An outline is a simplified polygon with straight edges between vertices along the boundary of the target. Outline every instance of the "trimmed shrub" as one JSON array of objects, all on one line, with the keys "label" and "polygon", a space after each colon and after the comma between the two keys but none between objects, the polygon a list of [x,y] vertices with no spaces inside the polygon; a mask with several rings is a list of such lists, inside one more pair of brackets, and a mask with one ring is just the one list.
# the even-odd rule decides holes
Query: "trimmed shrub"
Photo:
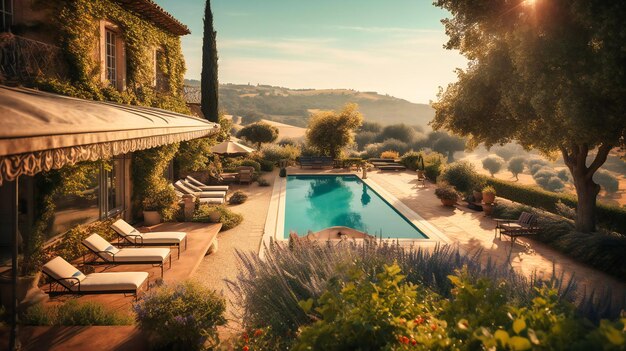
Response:
[{"label": "trimmed shrub", "polygon": [[120,325],[132,325],[134,320],[128,315],[112,309],[103,304],[91,301],[83,302],[79,302],[76,300],[69,300],[61,305],[47,306],[40,304],[34,305],[28,308],[20,318],[20,322],[25,325],[46,326],[84,326],[99,325],[103,326]]},{"label": "trimmed shrub", "polygon": [[257,180],[257,184],[262,187],[265,187],[270,186],[270,182],[264,178],[258,178]]},{"label": "trimmed shrub", "polygon": [[164,285],[147,293],[134,307],[136,313],[138,326],[143,331],[148,333],[152,346],[159,349],[176,350],[197,350],[215,347],[220,343],[216,327],[227,324],[224,315],[226,304],[225,300],[214,292],[195,282],[186,281],[173,286]]},{"label": "trimmed shrub", "polygon": [[501,170],[501,169],[505,162],[504,159],[498,156],[494,155],[490,155],[482,160],[483,169],[488,170],[492,177]]},{"label": "trimmed shrub", "polygon": [[508,163],[507,169],[511,172],[516,179],[518,179],[518,175],[524,171],[525,166],[526,158],[522,156],[517,156],[511,158]]},{"label": "trimmed shrub", "polygon": [[[481,177],[484,182],[493,186],[501,197],[534,207],[543,209],[549,212],[557,213],[556,204],[560,201],[570,207],[576,208],[577,202],[575,195],[569,194],[554,193],[531,186],[521,185],[510,182],[489,177]],[[598,223],[607,229],[616,231],[626,236],[626,208],[602,204],[597,204],[596,211]]]},{"label": "trimmed shrub", "polygon": [[243,192],[239,190],[233,193],[228,200],[230,204],[241,204],[245,202],[248,198],[248,196]]},{"label": "trimmed shrub", "polygon": [[418,160],[422,160],[423,163],[423,154],[420,152],[410,151],[404,154],[403,154],[399,162],[409,169],[414,171],[418,169]]},{"label": "trimmed shrub", "polygon": [[233,228],[240,224],[243,220],[243,216],[230,210],[226,206],[222,205],[215,205],[201,204],[197,206],[192,219],[193,222],[213,223],[210,218],[209,215],[215,211],[219,212],[220,215],[218,223],[222,223],[222,227],[220,231],[225,231]]},{"label": "trimmed shrub", "polygon": [[[534,174],[533,167],[536,166],[547,166],[548,164],[549,163],[545,160],[540,158],[535,158],[537,157],[533,158],[532,158],[527,161],[527,165],[532,174],[533,172]],[[539,168],[534,168],[537,170],[541,168],[542,167],[537,167]]]},{"label": "trimmed shrub", "polygon": [[435,193],[436,197],[441,200],[451,200],[456,201],[459,199],[459,195],[453,187],[444,183],[442,183],[436,188]]},{"label": "trimmed shrub", "polygon": [[619,181],[614,175],[609,172],[605,170],[600,169],[594,174],[593,178],[594,182],[598,184],[608,193],[614,193],[618,191],[619,187]]},{"label": "trimmed shrub", "polygon": [[425,175],[428,179],[432,181],[436,181],[440,175],[446,164],[446,157],[439,153],[435,152],[431,152],[424,155]]},{"label": "trimmed shrub", "polygon": [[390,159],[397,159],[399,156],[398,152],[392,150],[388,150],[383,152],[382,152],[380,156],[381,158]]},{"label": "trimmed shrub", "polygon": [[253,167],[256,173],[261,171],[261,165],[259,162],[249,159],[245,159],[239,162],[238,161],[238,166],[246,166]]},{"label": "trimmed shrub", "polygon": [[443,172],[440,177],[441,180],[455,187],[460,192],[466,194],[471,192],[475,189],[481,187],[479,174],[475,170],[474,165],[465,161],[459,161],[448,165]]},{"label": "trimmed shrub", "polygon": [[260,170],[264,172],[271,172],[273,171],[275,167],[275,163],[271,161],[262,159],[258,161],[260,165]]},{"label": "trimmed shrub", "polygon": [[274,164],[283,159],[287,159],[291,161],[295,161],[301,154],[301,150],[298,146],[288,145],[282,146],[271,144],[264,146],[261,150],[263,159],[271,162]]}]

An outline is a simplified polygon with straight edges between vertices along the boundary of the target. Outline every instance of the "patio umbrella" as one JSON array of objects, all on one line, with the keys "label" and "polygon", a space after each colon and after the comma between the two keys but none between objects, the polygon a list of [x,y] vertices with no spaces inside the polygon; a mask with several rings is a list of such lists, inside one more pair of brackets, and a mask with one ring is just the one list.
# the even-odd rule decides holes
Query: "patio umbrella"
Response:
[{"label": "patio umbrella", "polygon": [[232,140],[228,140],[212,147],[211,150],[214,153],[222,155],[232,155],[230,156],[248,154],[254,152],[255,150]]}]

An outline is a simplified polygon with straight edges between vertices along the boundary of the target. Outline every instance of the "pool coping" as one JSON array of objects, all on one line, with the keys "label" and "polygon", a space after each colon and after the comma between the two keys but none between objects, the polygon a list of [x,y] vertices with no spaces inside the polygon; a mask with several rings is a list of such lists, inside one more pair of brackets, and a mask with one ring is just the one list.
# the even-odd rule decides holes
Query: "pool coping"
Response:
[{"label": "pool coping", "polygon": [[[398,212],[416,227],[425,234],[428,238],[393,238],[387,239],[383,238],[382,241],[398,243],[402,245],[437,244],[435,243],[448,244],[453,243],[450,239],[435,227],[401,201],[370,178],[363,179],[358,173],[348,172],[327,174],[321,173],[299,173],[290,175],[315,176],[355,176],[365,183]],[[268,247],[273,240],[277,242],[285,242],[289,240],[283,237],[287,177],[282,177],[276,175],[273,188],[265,224],[263,237],[259,249],[259,257],[264,258],[264,247]]]}]

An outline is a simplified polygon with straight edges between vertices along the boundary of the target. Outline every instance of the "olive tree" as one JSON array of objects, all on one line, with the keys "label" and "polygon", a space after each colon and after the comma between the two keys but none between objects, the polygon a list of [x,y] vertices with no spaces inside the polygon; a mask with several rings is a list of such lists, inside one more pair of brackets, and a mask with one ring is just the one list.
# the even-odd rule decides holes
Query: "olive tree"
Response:
[{"label": "olive tree", "polygon": [[308,144],[312,146],[322,153],[329,156],[336,158],[340,155],[341,149],[354,143],[354,130],[361,126],[363,120],[363,116],[358,110],[358,104],[347,104],[342,111],[325,111],[319,112],[313,115],[310,120],[306,132],[306,137]]},{"label": "olive tree", "polygon": [[262,143],[269,143],[274,141],[278,138],[279,131],[276,127],[264,122],[257,122],[246,126],[239,131],[237,135],[238,137],[243,138],[258,145],[259,151]]},{"label": "olive tree", "polygon": [[[443,20],[449,40],[445,45],[447,49],[459,50],[471,63],[463,70],[457,70],[458,80],[440,91],[437,102],[433,104],[436,114],[431,126],[436,129],[443,128],[468,138],[470,148],[482,143],[488,146],[516,141],[526,149],[534,148],[546,154],[560,153],[572,176],[578,199],[576,222],[576,230],[583,232],[595,231],[596,198],[601,187],[593,181],[593,175],[605,162],[610,151],[625,134],[626,88],[626,51],[622,48],[626,35],[626,2],[598,0],[551,0],[519,1],[495,0],[488,3],[470,0],[436,0],[435,4],[451,13],[451,18]],[[594,154],[590,163],[586,163],[587,155]]]},{"label": "olive tree", "polygon": [[524,171],[525,166],[526,158],[522,156],[517,156],[511,158],[508,163],[507,169],[511,172],[516,179],[517,180],[519,180],[518,175]]},{"label": "olive tree", "polygon": [[496,155],[490,155],[483,159],[482,162],[483,168],[488,171],[493,178],[495,176],[494,175],[500,171],[505,162],[504,159]]}]

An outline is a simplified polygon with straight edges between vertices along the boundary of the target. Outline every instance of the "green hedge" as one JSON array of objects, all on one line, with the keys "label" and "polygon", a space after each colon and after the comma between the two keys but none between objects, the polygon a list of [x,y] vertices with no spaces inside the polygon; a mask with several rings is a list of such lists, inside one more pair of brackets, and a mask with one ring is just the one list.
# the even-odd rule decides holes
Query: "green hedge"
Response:
[{"label": "green hedge", "polygon": [[[482,176],[484,181],[495,188],[498,196],[517,202],[534,207],[540,208],[553,213],[557,213],[556,204],[559,201],[571,207],[577,207],[577,200],[575,195],[550,192],[545,190],[530,186],[516,184],[511,182],[490,177]],[[621,207],[598,204],[596,212],[598,224],[608,229],[622,234],[626,234],[626,209]]]}]

